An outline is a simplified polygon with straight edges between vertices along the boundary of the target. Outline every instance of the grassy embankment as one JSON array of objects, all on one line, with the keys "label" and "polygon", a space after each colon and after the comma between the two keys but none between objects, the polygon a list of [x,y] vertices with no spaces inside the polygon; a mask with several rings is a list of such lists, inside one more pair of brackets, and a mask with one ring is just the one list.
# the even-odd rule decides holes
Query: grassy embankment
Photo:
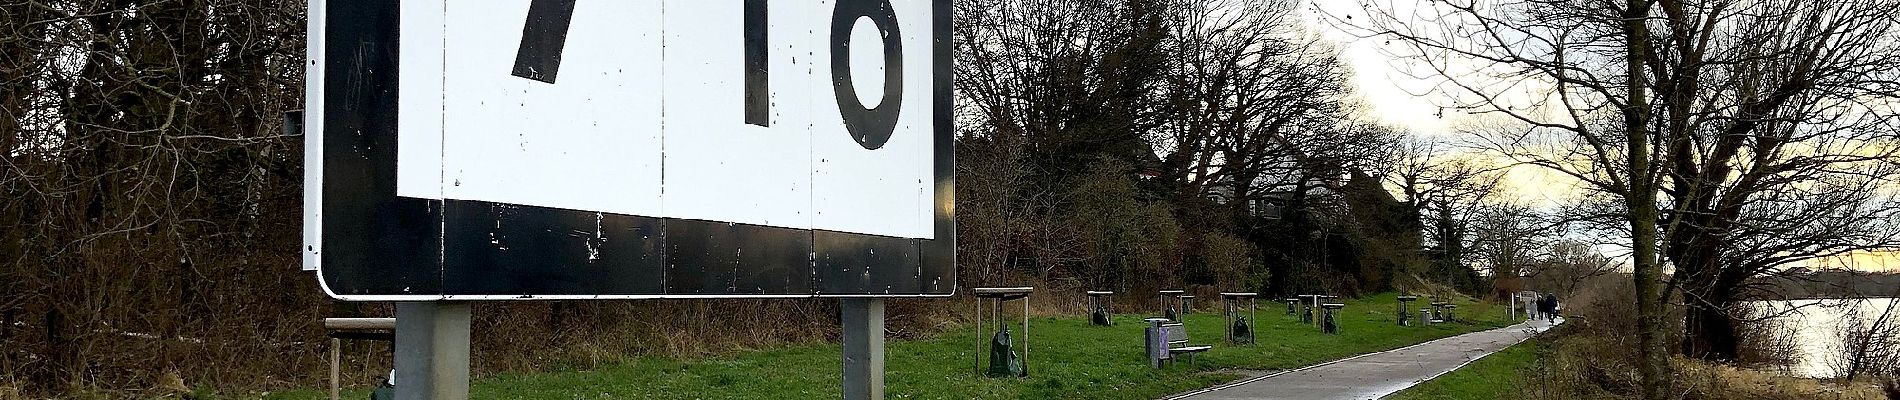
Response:
[{"label": "grassy embankment", "polygon": [[[1142,354],[1142,315],[1118,315],[1114,327],[1092,327],[1084,316],[1032,318],[1029,330],[1028,379],[984,379],[975,372],[976,335],[967,328],[927,340],[887,342],[886,389],[889,398],[1058,398],[1147,399],[1227,382],[1241,376],[1227,369],[1268,370],[1287,369],[1505,325],[1505,307],[1480,304],[1463,304],[1460,318],[1479,322],[1403,328],[1393,325],[1393,294],[1348,301],[1340,319],[1342,334],[1325,336],[1316,327],[1301,324],[1278,303],[1261,303],[1256,346],[1233,346],[1222,343],[1224,318],[1211,308],[1184,318],[1194,344],[1216,345],[1192,366],[1182,363],[1160,370],[1148,368]],[[840,392],[839,349],[835,344],[742,353],[724,357],[690,360],[643,358],[589,370],[565,370],[498,374],[476,379],[471,389],[473,398],[496,399],[592,398],[834,398]],[[266,396],[281,399],[314,399],[324,397],[318,390],[302,390]],[[364,387],[346,391],[346,398],[367,398]]]},{"label": "grassy embankment", "polygon": [[[1632,351],[1626,348],[1616,348],[1586,334],[1558,333],[1550,336],[1540,336],[1477,360],[1463,367],[1384,398],[1384,400],[1621,399],[1634,397],[1635,393],[1624,385],[1604,384],[1603,380],[1619,380],[1600,371],[1589,372],[1606,364],[1613,368],[1625,366],[1602,353]],[[1881,383],[1876,379],[1863,379],[1853,382],[1795,378],[1777,372],[1723,365],[1676,357],[1672,361],[1672,383],[1682,399],[1759,399],[1764,400],[1801,399],[1870,400],[1890,398],[1880,392]]]},{"label": "grassy embankment", "polygon": [[1534,338],[1476,360],[1460,368],[1384,398],[1386,400],[1420,400],[1503,399],[1514,398],[1530,380],[1523,378],[1525,372],[1536,363],[1543,345],[1539,338]]}]

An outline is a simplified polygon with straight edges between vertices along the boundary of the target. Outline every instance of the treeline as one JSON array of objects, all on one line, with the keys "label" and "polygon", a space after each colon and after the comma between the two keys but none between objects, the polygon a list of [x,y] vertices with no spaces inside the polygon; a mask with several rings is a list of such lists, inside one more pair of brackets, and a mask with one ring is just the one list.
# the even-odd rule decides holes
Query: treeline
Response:
[{"label": "treeline", "polygon": [[[1055,290],[1108,289],[1128,293],[1189,286],[1212,290],[1350,294],[1444,284],[1476,294],[1491,287],[1471,266],[1509,277],[1562,256],[1538,250],[1555,241],[1536,214],[1500,200],[1494,174],[1361,118],[1336,50],[1314,36],[1293,0],[971,0],[956,2],[959,259],[962,286],[1027,282]],[[320,317],[389,315],[387,305],[332,302],[320,293],[311,274],[299,270],[303,137],[284,132],[284,112],[302,108],[303,1],[176,0],[141,3],[81,0],[0,2],[0,228],[0,389],[52,395],[74,391],[276,387],[317,385],[323,348]],[[699,354],[827,340],[837,311],[829,301],[731,301],[482,303],[477,310],[477,371],[525,368],[650,353]],[[891,327],[898,336],[925,335],[961,317],[944,301],[894,303]],[[352,347],[347,363],[361,366],[387,362],[376,347]]]},{"label": "treeline", "polygon": [[1314,37],[1291,1],[1023,1],[981,0],[957,2],[957,54],[960,258],[973,283],[1020,281],[1073,282],[1072,287],[1142,292],[1194,284],[1279,293],[1354,293],[1391,288],[1395,279],[1415,273],[1420,227],[1417,216],[1385,191],[1377,178],[1366,175],[1392,161],[1400,136],[1361,119],[1336,50]]},{"label": "treeline", "polygon": [[1750,291],[1750,300],[1833,299],[1900,297],[1900,273],[1874,273],[1849,270],[1808,270],[1803,268],[1784,273],[1756,278],[1749,283],[1753,286],[1762,286],[1763,288]]}]

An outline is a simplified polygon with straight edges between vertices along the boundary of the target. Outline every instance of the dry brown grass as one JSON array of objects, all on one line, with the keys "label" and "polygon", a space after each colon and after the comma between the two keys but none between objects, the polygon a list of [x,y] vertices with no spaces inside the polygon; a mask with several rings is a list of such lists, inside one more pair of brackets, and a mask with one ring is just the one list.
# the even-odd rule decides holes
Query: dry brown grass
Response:
[{"label": "dry brown grass", "polygon": [[1887,398],[1882,392],[1878,381],[1864,379],[1851,382],[1837,382],[1821,380],[1796,378],[1776,373],[1714,364],[1676,357],[1672,363],[1679,388],[1684,393],[1683,397],[1698,399],[1790,399],[1883,400]]},{"label": "dry brown grass", "polygon": [[[1619,399],[1636,397],[1639,381],[1634,356],[1635,338],[1625,335],[1608,335],[1582,329],[1580,325],[1565,327],[1555,339],[1550,349],[1527,374],[1530,381],[1542,384],[1525,389],[1525,399]],[[1877,380],[1865,379],[1845,383],[1825,380],[1795,378],[1776,372],[1710,363],[1676,356],[1672,361],[1674,399],[1758,399],[1762,400],[1801,399],[1874,400],[1887,398]]]},{"label": "dry brown grass", "polygon": [[[1628,301],[1634,294],[1627,277],[1609,276],[1579,287],[1583,289],[1569,296],[1566,314],[1568,322],[1552,332],[1552,344],[1527,373],[1528,381],[1542,383],[1525,390],[1526,399],[1619,399],[1636,397],[1640,381],[1636,366],[1637,339],[1634,335],[1634,306]],[[1788,351],[1790,333],[1777,331],[1745,332],[1746,345],[1760,347],[1747,349],[1744,354],[1757,354],[1756,359],[1739,367],[1679,357],[1672,358],[1674,399],[1819,399],[1866,400],[1887,399],[1879,380],[1871,379],[1843,382],[1797,378],[1773,371],[1774,353]]]}]

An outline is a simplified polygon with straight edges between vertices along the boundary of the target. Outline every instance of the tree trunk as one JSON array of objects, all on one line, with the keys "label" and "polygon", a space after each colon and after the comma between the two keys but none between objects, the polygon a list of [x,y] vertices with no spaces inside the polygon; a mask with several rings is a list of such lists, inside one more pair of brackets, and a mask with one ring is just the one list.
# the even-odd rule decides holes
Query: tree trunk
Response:
[{"label": "tree trunk", "polygon": [[1680,284],[1686,302],[1684,335],[1679,344],[1679,352],[1686,357],[1719,362],[1735,361],[1739,354],[1739,333],[1730,312],[1735,303],[1735,289],[1745,280],[1736,276],[1741,267],[1724,267],[1719,260],[1719,235],[1709,233],[1705,228],[1720,223],[1709,218],[1695,218],[1670,224],[1681,229],[1678,236],[1668,239],[1671,243],[1666,251],[1676,270],[1673,279]]},{"label": "tree trunk", "polygon": [[[1740,339],[1739,328],[1732,312],[1738,305],[1738,290],[1752,274],[1753,267],[1734,265],[1724,265],[1719,255],[1719,236],[1699,232],[1690,234],[1702,238],[1673,246],[1678,249],[1672,260],[1677,269],[1675,279],[1680,283],[1686,304],[1684,334],[1680,346],[1680,353],[1687,357],[1718,362],[1733,362],[1740,356]],[[1715,226],[1720,222],[1704,219],[1691,221],[1686,225]]]},{"label": "tree trunk", "polygon": [[48,351],[44,354],[49,358],[49,367],[41,370],[51,375],[42,378],[42,382],[53,382],[67,379],[77,376],[75,372],[68,369],[76,357],[67,356],[69,353],[76,354],[77,352],[64,333],[65,317],[58,308],[54,307],[46,312],[43,322],[47,347]]},{"label": "tree trunk", "polygon": [[[1668,370],[1663,318],[1663,288],[1660,279],[1662,272],[1657,256],[1657,211],[1654,205],[1654,192],[1646,189],[1628,195],[1632,230],[1633,257],[1635,261],[1633,277],[1635,282],[1638,317],[1637,330],[1639,341],[1639,371],[1642,378],[1643,398],[1651,400],[1668,399]],[[1639,153],[1632,151],[1633,160]],[[1632,164],[1647,164],[1632,161]],[[1648,187],[1644,184],[1635,186]]]},{"label": "tree trunk", "polygon": [[1728,361],[1736,360],[1739,354],[1739,337],[1735,322],[1729,315],[1726,309],[1719,305],[1725,302],[1712,305],[1693,301],[1686,313],[1686,330],[1682,343],[1682,353],[1686,356],[1705,360]]},{"label": "tree trunk", "polygon": [[1657,248],[1658,234],[1656,200],[1656,185],[1649,159],[1651,142],[1647,131],[1649,108],[1647,100],[1645,64],[1647,60],[1649,35],[1645,24],[1650,4],[1649,0],[1628,0],[1622,28],[1625,34],[1628,102],[1622,112],[1628,152],[1628,192],[1624,197],[1630,220],[1638,321],[1639,355],[1638,367],[1642,383],[1642,399],[1661,400],[1668,397],[1667,362],[1664,342],[1661,273]]}]

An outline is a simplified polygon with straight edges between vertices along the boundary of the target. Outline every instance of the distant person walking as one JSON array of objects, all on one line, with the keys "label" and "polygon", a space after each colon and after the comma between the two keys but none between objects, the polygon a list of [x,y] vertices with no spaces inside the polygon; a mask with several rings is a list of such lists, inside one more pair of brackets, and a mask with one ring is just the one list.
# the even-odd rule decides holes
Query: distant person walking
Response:
[{"label": "distant person walking", "polygon": [[1542,298],[1543,297],[1534,292],[1528,292],[1528,295],[1522,294],[1517,295],[1517,298],[1522,299],[1523,309],[1528,318],[1527,319],[1533,320],[1541,318],[1538,312],[1541,308]]},{"label": "distant person walking", "polygon": [[1554,293],[1547,293],[1539,303],[1539,312],[1549,321],[1553,322],[1558,315],[1559,302]]}]

